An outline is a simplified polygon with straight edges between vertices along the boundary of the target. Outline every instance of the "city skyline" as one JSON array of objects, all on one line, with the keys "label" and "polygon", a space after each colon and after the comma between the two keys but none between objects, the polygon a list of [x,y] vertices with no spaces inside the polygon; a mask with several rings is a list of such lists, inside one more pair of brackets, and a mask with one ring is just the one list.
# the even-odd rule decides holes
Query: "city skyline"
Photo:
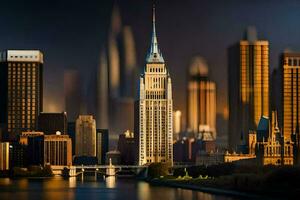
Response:
[{"label": "city skyline", "polygon": [[[269,198],[298,199],[300,194],[300,59],[300,41],[297,37],[300,29],[291,22],[300,15],[297,8],[300,4],[292,0],[283,3],[279,0],[267,1],[254,0],[249,2],[229,0],[225,2],[214,0],[175,2],[125,0],[101,1],[57,0],[41,3],[30,0],[26,3],[15,4],[13,4],[6,2],[7,9],[0,13],[6,21],[0,35],[0,199],[54,198],[59,199],[131,199],[135,200],[162,199],[197,199],[201,200],[220,199]],[[277,10],[285,12],[278,16]],[[293,31],[288,28],[292,23]]]},{"label": "city skyline", "polygon": [[[211,1],[195,2],[191,1],[183,6],[187,8],[182,10],[183,15],[178,17],[175,13],[180,12],[181,4],[177,1],[167,9],[167,2],[157,2],[158,14],[161,15],[160,36],[165,41],[161,48],[165,49],[165,57],[169,60],[171,74],[185,74],[190,59],[194,54],[199,54],[208,60],[212,78],[220,87],[217,92],[218,103],[217,112],[223,113],[227,100],[227,84],[222,76],[227,74],[226,65],[226,47],[236,42],[236,38],[241,38],[247,26],[252,25],[256,26],[259,33],[259,38],[270,40],[270,66],[271,70],[279,66],[278,56],[283,49],[290,48],[297,50],[300,42],[296,36],[300,30],[293,27],[292,22],[298,15],[296,11],[297,2],[293,1],[282,2],[278,1],[254,1],[245,3],[230,1],[226,3],[219,1]],[[113,6],[111,1],[99,3],[92,2],[81,7],[76,0],[71,7],[67,7],[69,1],[53,4],[47,3],[47,8],[44,13],[27,14],[25,20],[16,20],[9,12],[16,9],[21,12],[15,12],[19,16],[22,12],[20,5],[29,10],[41,8],[31,0],[24,5],[18,2],[17,7],[13,6],[14,1],[9,2],[5,2],[3,8],[8,8],[2,12],[6,19],[2,24],[8,24],[7,29],[2,31],[0,42],[4,49],[16,48],[23,49],[40,48],[46,55],[47,63],[45,81],[49,83],[45,89],[45,111],[62,112],[63,91],[57,90],[58,85],[62,85],[63,76],[54,76],[56,71],[71,68],[76,68],[82,71],[84,83],[82,87],[86,88],[86,80],[90,73],[82,70],[88,68],[90,72],[98,66],[100,50],[106,36],[106,32],[111,15],[111,10]],[[119,1],[122,17],[127,25],[132,26],[135,39],[138,43],[137,52],[138,66],[142,69],[144,56],[147,49],[147,38],[150,30],[146,23],[142,23],[151,15],[146,10],[151,6],[151,2],[132,1]],[[174,93],[174,107],[183,111],[183,125],[185,125],[186,108],[185,99]],[[270,14],[278,12],[283,14],[279,16],[273,14],[276,18],[275,23],[269,23],[270,17],[262,17],[267,6]],[[84,13],[89,12],[86,16],[76,16],[83,19],[74,24],[71,19],[80,7]],[[186,76],[174,81],[174,90],[183,90]],[[173,51],[172,44],[177,38],[183,38],[179,43],[180,49]],[[15,29],[25,30],[28,37],[18,34]],[[169,23],[168,16],[174,16],[167,29],[162,24]],[[251,8],[256,15],[252,15],[242,12]],[[77,53],[86,48],[94,49],[88,53]],[[289,37],[281,37],[293,30],[294,34]],[[222,21],[218,21],[220,15],[228,16]],[[185,31],[176,29],[177,25],[185,27]],[[41,30],[33,29],[36,24],[42,26]],[[55,15],[61,16],[60,22],[57,18],[51,18]],[[52,33],[48,40],[42,40]],[[193,42],[186,36],[193,36]],[[186,10],[191,10],[191,15],[187,14]],[[231,31],[222,28],[229,26]],[[204,12],[196,12],[198,8]],[[71,43],[72,39],[79,43]],[[275,30],[280,26],[280,32]],[[86,37],[87,31],[91,37]],[[39,23],[43,19],[46,23]],[[76,48],[69,48],[70,44]],[[85,58],[86,62],[78,57]],[[84,94],[88,93],[85,88]],[[52,96],[60,97],[54,99]],[[209,12],[214,14],[209,16]],[[88,22],[84,26],[83,22]],[[63,23],[68,25],[63,27]],[[170,32],[174,34],[168,36]],[[67,37],[70,33],[72,37]],[[178,59],[179,55],[183,59]]]}]

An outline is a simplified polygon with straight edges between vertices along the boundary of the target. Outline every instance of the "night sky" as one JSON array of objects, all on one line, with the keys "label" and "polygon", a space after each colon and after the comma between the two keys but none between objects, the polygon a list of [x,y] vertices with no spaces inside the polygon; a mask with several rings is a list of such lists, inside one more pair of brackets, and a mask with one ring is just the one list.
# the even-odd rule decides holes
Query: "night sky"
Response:
[{"label": "night sky", "polygon": [[[279,55],[284,49],[300,50],[300,1],[264,0],[228,0],[224,1],[210,0],[165,1],[156,1],[157,29],[158,41],[173,80],[173,89],[175,109],[180,109],[185,113],[186,72],[190,59],[196,55],[201,55],[208,61],[211,79],[217,82],[218,98],[217,110],[221,114],[227,106],[227,48],[242,39],[247,26],[251,25],[256,27],[259,39],[266,39],[270,41],[270,66],[271,70],[278,67]],[[98,65],[100,49],[106,38],[113,2],[100,0],[59,0],[45,1],[25,0],[2,0],[0,8],[0,49],[39,49],[43,51],[45,60],[44,70],[45,80],[44,84],[45,98],[44,111],[60,111],[64,110],[63,101],[63,70],[70,68],[79,69],[83,75],[84,91],[88,85],[87,81]],[[139,67],[143,68],[146,54],[150,43],[151,28],[152,1],[132,0],[119,0],[123,24],[132,26],[136,44]]]}]

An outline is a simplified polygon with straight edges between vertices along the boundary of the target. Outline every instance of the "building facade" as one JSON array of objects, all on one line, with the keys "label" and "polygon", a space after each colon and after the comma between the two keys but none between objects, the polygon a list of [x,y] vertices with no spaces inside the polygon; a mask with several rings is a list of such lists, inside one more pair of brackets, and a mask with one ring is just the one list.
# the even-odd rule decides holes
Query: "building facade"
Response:
[{"label": "building facade", "polygon": [[283,96],[282,94],[283,100],[282,104],[283,110],[283,135],[286,140],[291,140],[291,136],[294,132],[299,134],[300,116],[300,53],[283,53],[282,59],[283,89]]},{"label": "building facade", "polygon": [[216,84],[208,79],[208,68],[206,62],[202,57],[196,57],[192,60],[189,71],[188,92],[187,107],[188,111],[187,115],[188,123],[188,128],[195,134],[199,133],[199,127],[204,125],[209,127],[210,131],[214,135],[212,135],[216,140]]},{"label": "building facade", "polygon": [[247,136],[249,130],[256,130],[261,116],[269,117],[269,50],[269,42],[256,40],[256,35],[255,37],[251,37],[249,32],[248,36],[248,40],[244,40],[240,41],[240,91],[241,113],[240,121],[242,124],[241,132],[244,142],[246,142],[248,137]]},{"label": "building facade", "polygon": [[54,134],[57,132],[59,132],[64,135],[67,134],[67,124],[68,126],[67,117],[67,113],[65,112],[61,112],[63,113],[40,113],[38,117],[38,130],[42,132],[47,135],[48,134]]},{"label": "building facade", "polygon": [[96,122],[92,115],[80,115],[78,119],[76,121],[76,144],[75,155],[78,156],[91,156],[95,157],[96,155]]},{"label": "building facade", "polygon": [[108,129],[98,129],[96,130],[97,134],[96,136],[97,140],[96,143],[97,155],[98,163],[101,164],[105,164],[105,158],[106,154],[109,150],[109,133]]},{"label": "building facade", "polygon": [[37,50],[8,50],[0,53],[0,93],[1,97],[0,102],[0,124],[5,124],[6,133],[8,133],[8,139],[15,140],[19,134],[23,131],[36,130],[37,126],[37,119],[40,112],[42,112],[43,104],[43,54]]},{"label": "building facade", "polygon": [[176,110],[175,112],[174,110],[173,117],[173,138],[174,142],[177,140],[179,140],[181,131],[182,131],[182,114],[180,110]]},{"label": "building facade", "polygon": [[7,142],[0,142],[0,171],[7,170],[9,170],[9,143]]},{"label": "building facade", "polygon": [[28,152],[29,164],[40,165],[47,165],[49,164],[53,166],[71,166],[72,164],[72,145],[71,140],[68,135],[52,134],[54,135],[45,135],[33,137],[28,138]]},{"label": "building facade", "polygon": [[140,81],[138,107],[138,126],[136,132],[139,145],[138,156],[138,164],[142,165],[155,162],[164,162],[173,163],[173,111],[172,88],[171,78],[165,65],[165,62],[158,46],[155,27],[155,9],[153,9],[153,27],[151,47],[146,59],[146,65],[143,73],[140,77]]}]

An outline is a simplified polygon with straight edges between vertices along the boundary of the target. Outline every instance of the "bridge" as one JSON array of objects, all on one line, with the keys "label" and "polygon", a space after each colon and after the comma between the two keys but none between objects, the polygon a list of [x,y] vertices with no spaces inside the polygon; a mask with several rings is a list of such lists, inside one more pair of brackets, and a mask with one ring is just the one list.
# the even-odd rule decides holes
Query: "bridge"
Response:
[{"label": "bridge", "polygon": [[[52,166],[52,171],[53,169],[54,174],[72,177],[82,175],[82,176],[86,173],[94,173],[96,177],[99,173],[99,175],[110,176],[115,176],[120,172],[135,172],[133,173],[138,174],[141,172],[147,170],[148,166],[146,165],[141,165],[143,166],[137,165],[112,165],[111,160],[109,164],[110,165],[84,165],[64,166]],[[174,163],[173,168],[172,166],[173,169],[180,168],[186,168],[191,166],[195,166],[195,164],[193,163]]]}]

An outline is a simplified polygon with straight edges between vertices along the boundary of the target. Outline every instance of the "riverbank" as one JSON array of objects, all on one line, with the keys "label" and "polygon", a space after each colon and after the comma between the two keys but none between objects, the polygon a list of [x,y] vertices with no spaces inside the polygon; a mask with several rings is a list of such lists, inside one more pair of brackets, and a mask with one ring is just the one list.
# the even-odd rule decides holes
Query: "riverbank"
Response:
[{"label": "riverbank", "polygon": [[157,178],[146,181],[155,186],[160,186],[185,189],[203,192],[218,195],[222,195],[241,198],[244,199],[299,199],[299,190],[289,190],[274,188],[274,190],[267,189],[258,185],[256,188],[250,187],[246,190],[241,190],[232,186],[234,185],[222,185],[218,184],[221,180],[213,179],[207,179],[191,178],[187,180],[182,180],[184,179],[179,180],[175,178],[170,177],[166,178]]},{"label": "riverbank", "polygon": [[247,193],[231,190],[227,190],[223,189],[208,187],[198,185],[194,185],[182,182],[174,181],[176,180],[160,179],[154,179],[149,181],[147,181],[151,184],[157,186],[165,186],[169,187],[185,189],[198,191],[208,193],[219,195],[223,195],[228,196],[246,198],[251,198],[251,199],[255,198],[259,198],[263,197],[259,195],[255,195]]}]

